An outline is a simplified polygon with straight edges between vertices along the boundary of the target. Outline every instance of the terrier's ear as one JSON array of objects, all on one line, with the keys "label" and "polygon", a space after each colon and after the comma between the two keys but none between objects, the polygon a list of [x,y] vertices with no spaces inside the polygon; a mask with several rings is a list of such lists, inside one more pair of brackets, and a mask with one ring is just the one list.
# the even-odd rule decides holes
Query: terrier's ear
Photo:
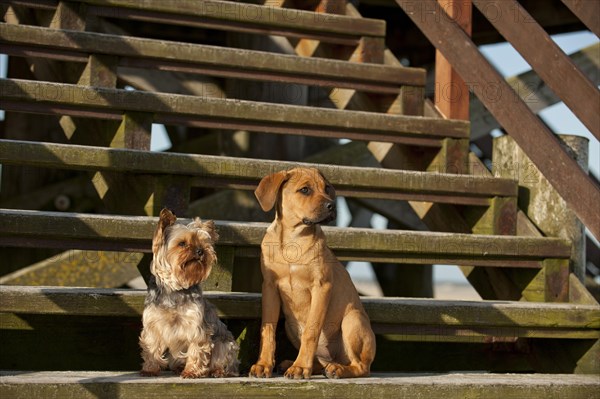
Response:
[{"label": "terrier's ear", "polygon": [[200,218],[196,217],[194,220],[190,225],[192,226],[200,229],[207,232],[209,235],[213,244],[217,242],[219,238],[214,221],[213,220],[205,221],[207,222],[202,222]]},{"label": "terrier's ear", "polygon": [[288,171],[281,171],[267,176],[262,179],[254,193],[262,209],[266,212],[271,210],[274,206],[283,183],[288,180]]},{"label": "terrier's ear", "polygon": [[153,236],[152,245],[152,250],[155,255],[164,243],[165,237],[165,230],[170,226],[174,224],[177,219],[175,215],[167,208],[163,208],[160,213],[159,218],[158,224]]}]

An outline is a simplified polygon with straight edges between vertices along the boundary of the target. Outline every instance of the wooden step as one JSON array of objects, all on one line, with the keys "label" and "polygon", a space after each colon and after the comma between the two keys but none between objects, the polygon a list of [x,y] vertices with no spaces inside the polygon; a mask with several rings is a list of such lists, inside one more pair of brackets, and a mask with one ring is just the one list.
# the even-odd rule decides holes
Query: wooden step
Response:
[{"label": "wooden step", "polygon": [[97,33],[59,30],[33,26],[2,24],[0,26],[0,51],[8,55],[49,58],[67,61],[87,62],[90,54],[119,56],[118,65],[126,67],[136,67],[203,74],[212,76],[303,84],[335,88],[345,88],[378,93],[398,94],[402,86],[424,87],[426,78],[424,69],[398,67],[286,55],[257,51],[165,41]]},{"label": "wooden step", "polygon": [[[103,17],[143,21],[239,32],[313,39],[345,45],[356,45],[364,37],[384,38],[385,34],[385,21],[364,18],[357,18],[340,15],[317,13],[306,11],[228,1],[207,0],[197,1],[163,0],[144,0],[143,2],[130,0],[80,0],[71,2],[86,5],[86,14]],[[55,10],[59,1],[53,0],[30,1],[26,0],[2,0],[0,3]]]},{"label": "wooden step", "polygon": [[[406,340],[424,340],[433,339],[454,341],[483,342],[489,337],[567,338],[572,339],[600,339],[600,306],[595,305],[538,303],[502,301],[454,301],[427,299],[389,298],[362,297],[362,301],[376,332],[400,334]],[[61,316],[126,317],[141,317],[146,290],[122,289],[6,286],[0,286],[0,313],[51,315]],[[218,308],[219,316],[224,319],[261,319],[261,294],[205,292],[205,297]]]},{"label": "wooden step", "polygon": [[[558,373],[596,373],[600,371],[596,360],[600,346],[599,305],[550,304],[498,301],[451,301],[393,298],[361,298],[377,335],[378,352],[373,371],[514,371],[523,372],[540,371]],[[3,343],[3,354],[0,358],[0,370],[138,370],[140,359],[138,340],[141,329],[141,315],[145,292],[140,290],[91,289],[73,288],[0,286],[0,339]],[[242,365],[246,371],[258,356],[261,304],[260,294],[206,292],[206,298],[214,304],[234,335],[240,337]],[[280,341],[277,363],[295,354],[289,343]],[[279,330],[283,334],[283,323],[279,323]],[[552,361],[557,355],[561,362]]]},{"label": "wooden step", "polygon": [[153,122],[171,125],[182,125],[224,129],[238,129],[271,133],[351,139],[362,141],[377,141],[435,146],[441,146],[441,138],[469,138],[469,123],[464,121],[422,117],[339,110],[227,99],[90,87],[67,84],[11,79],[0,79],[0,93],[4,110],[120,120],[124,112],[139,112],[151,114]]},{"label": "wooden step", "polygon": [[352,398],[438,398],[453,399],[476,398],[515,398],[540,399],[595,398],[600,387],[600,380],[595,376],[572,375],[490,374],[375,374],[368,378],[341,380],[329,380],[324,377],[315,377],[308,381],[287,380],[281,377],[269,379],[252,379],[244,377],[225,379],[207,379],[185,380],[166,372],[158,378],[145,378],[131,372],[36,372],[2,371],[0,375],[0,395],[5,398],[36,398],[51,397],[74,398],[102,398],[121,399],[170,397],[185,398],[250,398],[293,397],[310,398],[319,397]]},{"label": "wooden step", "polygon": [[[548,238],[420,232],[396,230],[382,230],[330,227],[324,226],[328,244],[341,260],[366,260],[379,262],[433,264],[452,264],[520,268],[540,268],[540,262],[546,259],[569,259],[571,251],[569,242],[558,238]],[[150,252],[152,235],[158,218],[66,213],[0,209],[0,245],[23,247],[42,247],[120,251]],[[259,247],[268,225],[264,223],[248,223],[216,221],[220,237],[218,246],[233,247],[239,256],[259,256]]]},{"label": "wooden step", "polygon": [[336,189],[338,195],[351,197],[425,201],[469,205],[488,206],[494,197],[516,197],[519,188],[514,180],[480,176],[447,174],[370,168],[263,160],[217,156],[154,152],[97,147],[7,140],[0,140],[0,163],[8,165],[21,165],[70,170],[119,172],[160,177],[171,176],[187,176],[192,187],[215,187],[254,190],[263,177],[278,171],[300,167],[316,167],[325,175]]}]

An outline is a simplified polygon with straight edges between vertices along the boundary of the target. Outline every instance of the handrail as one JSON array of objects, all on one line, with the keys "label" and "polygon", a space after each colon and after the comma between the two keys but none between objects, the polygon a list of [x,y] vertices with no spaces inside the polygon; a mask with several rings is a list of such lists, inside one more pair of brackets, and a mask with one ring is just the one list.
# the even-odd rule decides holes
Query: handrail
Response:
[{"label": "handrail", "polygon": [[566,0],[561,0],[586,26],[591,31],[600,37],[600,2],[596,1],[567,0]]},{"label": "handrail", "polygon": [[516,0],[473,0],[473,3],[492,24],[515,48],[554,92],[558,95],[595,137],[600,140],[600,92],[594,84],[576,67],[572,61],[558,46],[543,29]]},{"label": "handrail", "polygon": [[557,138],[517,95],[504,79],[484,57],[470,38],[435,0],[423,0],[419,2],[396,0],[398,4],[425,35],[444,55],[465,81],[480,100],[504,128],[514,139],[539,169],[595,237],[600,239],[600,212],[597,206],[600,201],[600,189],[585,172],[577,164],[562,147]]}]

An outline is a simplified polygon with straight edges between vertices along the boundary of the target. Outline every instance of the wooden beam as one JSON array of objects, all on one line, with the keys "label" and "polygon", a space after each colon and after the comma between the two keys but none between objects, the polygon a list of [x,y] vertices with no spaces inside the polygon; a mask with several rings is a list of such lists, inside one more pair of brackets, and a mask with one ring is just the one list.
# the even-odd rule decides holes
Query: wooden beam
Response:
[{"label": "wooden beam", "polygon": [[274,133],[395,142],[426,142],[431,146],[440,145],[439,140],[446,137],[465,138],[469,133],[469,123],[464,121],[443,120],[421,117],[332,110],[328,109],[213,98],[188,96],[165,93],[151,93],[94,87],[85,87],[67,84],[8,79],[0,79],[0,93],[3,98],[3,109],[8,110],[82,116],[120,120],[124,111],[133,111],[155,113],[154,122],[231,129],[241,129]]},{"label": "wooden beam", "polygon": [[592,0],[561,0],[596,36],[600,37],[600,2]]},{"label": "wooden beam", "polygon": [[0,284],[5,285],[59,286],[84,287],[97,287],[114,288],[123,286],[133,279],[139,276],[137,266],[143,255],[139,253],[130,253],[74,250],[62,253],[4,276],[0,277]]},{"label": "wooden beam", "polygon": [[481,11],[498,31],[506,38],[547,84],[565,103],[598,140],[600,139],[600,91],[573,63],[569,58],[516,0],[473,0],[473,4]]},{"label": "wooden beam", "polygon": [[219,47],[90,32],[65,31],[32,26],[0,24],[0,49],[10,55],[35,55],[71,61],[76,60],[83,62],[89,54],[101,54],[119,57],[118,64],[124,67],[136,67],[185,72],[191,72],[231,78],[240,78],[314,85],[330,87],[345,87],[387,93],[397,93],[403,85],[416,86],[425,86],[425,71],[417,68],[398,68],[384,65],[351,63],[337,60],[315,59],[248,50]]},{"label": "wooden beam", "polygon": [[[338,228],[323,226],[328,244],[336,253],[353,254],[355,259],[369,259],[373,258],[392,259],[400,263],[414,262],[425,263],[459,264],[464,263],[483,266],[539,268],[539,260],[551,258],[569,259],[570,247],[567,241],[556,238],[539,238],[443,233],[417,232],[397,230],[374,231],[370,229],[348,228]],[[0,210],[3,222],[0,226],[0,244],[14,246],[26,246],[40,244],[39,240],[43,241],[44,245],[59,246],[62,241],[71,248],[100,249],[140,252],[150,252],[150,239],[158,219],[149,217],[134,217],[30,211]],[[268,223],[243,223],[216,221],[220,236],[219,245],[249,248],[260,245]]]},{"label": "wooden beam", "polygon": [[[362,301],[372,323],[383,324],[441,326],[456,328],[518,328],[532,331],[537,330],[540,335],[544,329],[562,330],[568,336],[567,330],[580,332],[579,338],[600,337],[600,307],[592,305],[553,304],[501,301],[476,302],[472,301],[450,301],[429,299],[377,298],[363,297]],[[0,290],[3,300],[0,304],[0,312],[5,313],[62,315],[75,316],[105,316],[136,317],[142,314],[146,291],[117,289],[41,287],[0,286]],[[219,316],[230,319],[260,318],[261,294],[206,292],[206,298],[218,308]]]},{"label": "wooden beam", "polygon": [[[537,166],[595,237],[600,237],[600,213],[596,204],[600,203],[600,190],[586,173],[576,164],[562,147],[555,136],[513,91],[503,78],[485,58],[472,41],[452,20],[436,11],[440,11],[437,2],[433,0],[424,0],[419,2],[396,0],[400,6],[429,39],[433,43],[439,48],[464,79],[473,85],[473,91]],[[492,89],[497,95],[491,97],[488,91]]]},{"label": "wooden beam", "polygon": [[[362,36],[385,36],[385,23],[380,20],[351,18],[343,16],[290,9],[283,9],[252,4],[225,1],[205,0],[199,3],[193,2],[182,2],[178,0],[146,0],[142,2],[127,0],[81,0],[77,2],[87,5],[88,13],[96,16],[154,22],[250,33],[279,35],[291,37],[309,37],[334,43],[355,45]],[[22,1],[6,1],[10,4],[22,3]],[[41,3],[39,7],[48,8],[47,4]],[[28,2],[33,7],[35,3]]]},{"label": "wooden beam", "polygon": [[292,397],[329,397],[342,398],[371,397],[375,398],[410,397],[441,397],[449,399],[465,398],[477,391],[484,397],[547,399],[550,393],[556,398],[593,398],[599,387],[596,377],[564,374],[552,375],[511,374],[507,375],[481,374],[477,373],[467,374],[450,373],[413,376],[395,373],[375,373],[369,378],[331,380],[318,376],[305,381],[293,381],[282,377],[258,380],[251,378],[216,379],[212,378],[184,379],[165,372],[158,378],[151,379],[142,377],[136,372],[85,372],[69,371],[55,372],[43,371],[25,373],[12,371],[3,371],[0,378],[3,383],[0,393],[3,397],[20,398],[47,397],[75,397],[83,399],[96,399],[99,392],[116,399],[130,398],[134,399],[170,396],[186,399],[200,397],[211,399],[218,399],[226,397],[247,398],[276,398],[283,392]]},{"label": "wooden beam", "polygon": [[[519,97],[525,102],[532,111],[537,114],[542,110],[561,101],[561,100],[542,80],[535,71],[529,71],[506,79],[508,83]],[[502,128],[477,97],[472,96],[470,103],[471,140],[476,140],[488,134],[494,129]],[[598,71],[600,68],[600,43],[596,43],[572,54],[569,56],[577,67],[598,87],[600,84],[600,75]]]},{"label": "wooden beam", "polygon": [[289,162],[190,154],[160,153],[134,150],[6,140],[0,140],[0,163],[26,165],[61,169],[124,172],[141,175],[148,174],[168,177],[172,175],[191,178],[190,185],[197,186],[233,185],[238,188],[254,190],[261,178],[277,171],[300,167],[317,168],[327,176],[338,191],[350,196],[373,198],[421,197],[444,201],[487,205],[491,197],[516,197],[518,188],[513,180],[489,177],[444,174],[318,164]]},{"label": "wooden beam", "polygon": [[[437,107],[446,118],[454,119],[469,120],[469,89],[465,83],[457,72],[439,50],[436,50],[435,77],[435,104]],[[439,4],[454,21],[470,36],[472,28],[472,8],[471,1],[459,0],[438,0]]]}]

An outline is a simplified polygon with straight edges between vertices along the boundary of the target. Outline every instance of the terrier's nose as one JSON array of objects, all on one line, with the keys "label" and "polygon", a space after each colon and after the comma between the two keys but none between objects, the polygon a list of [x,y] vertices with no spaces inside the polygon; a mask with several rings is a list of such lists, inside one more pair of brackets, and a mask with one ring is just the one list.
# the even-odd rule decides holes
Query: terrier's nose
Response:
[{"label": "terrier's nose", "polygon": [[201,248],[197,248],[196,251],[197,256],[202,256],[204,252],[205,251]]}]

